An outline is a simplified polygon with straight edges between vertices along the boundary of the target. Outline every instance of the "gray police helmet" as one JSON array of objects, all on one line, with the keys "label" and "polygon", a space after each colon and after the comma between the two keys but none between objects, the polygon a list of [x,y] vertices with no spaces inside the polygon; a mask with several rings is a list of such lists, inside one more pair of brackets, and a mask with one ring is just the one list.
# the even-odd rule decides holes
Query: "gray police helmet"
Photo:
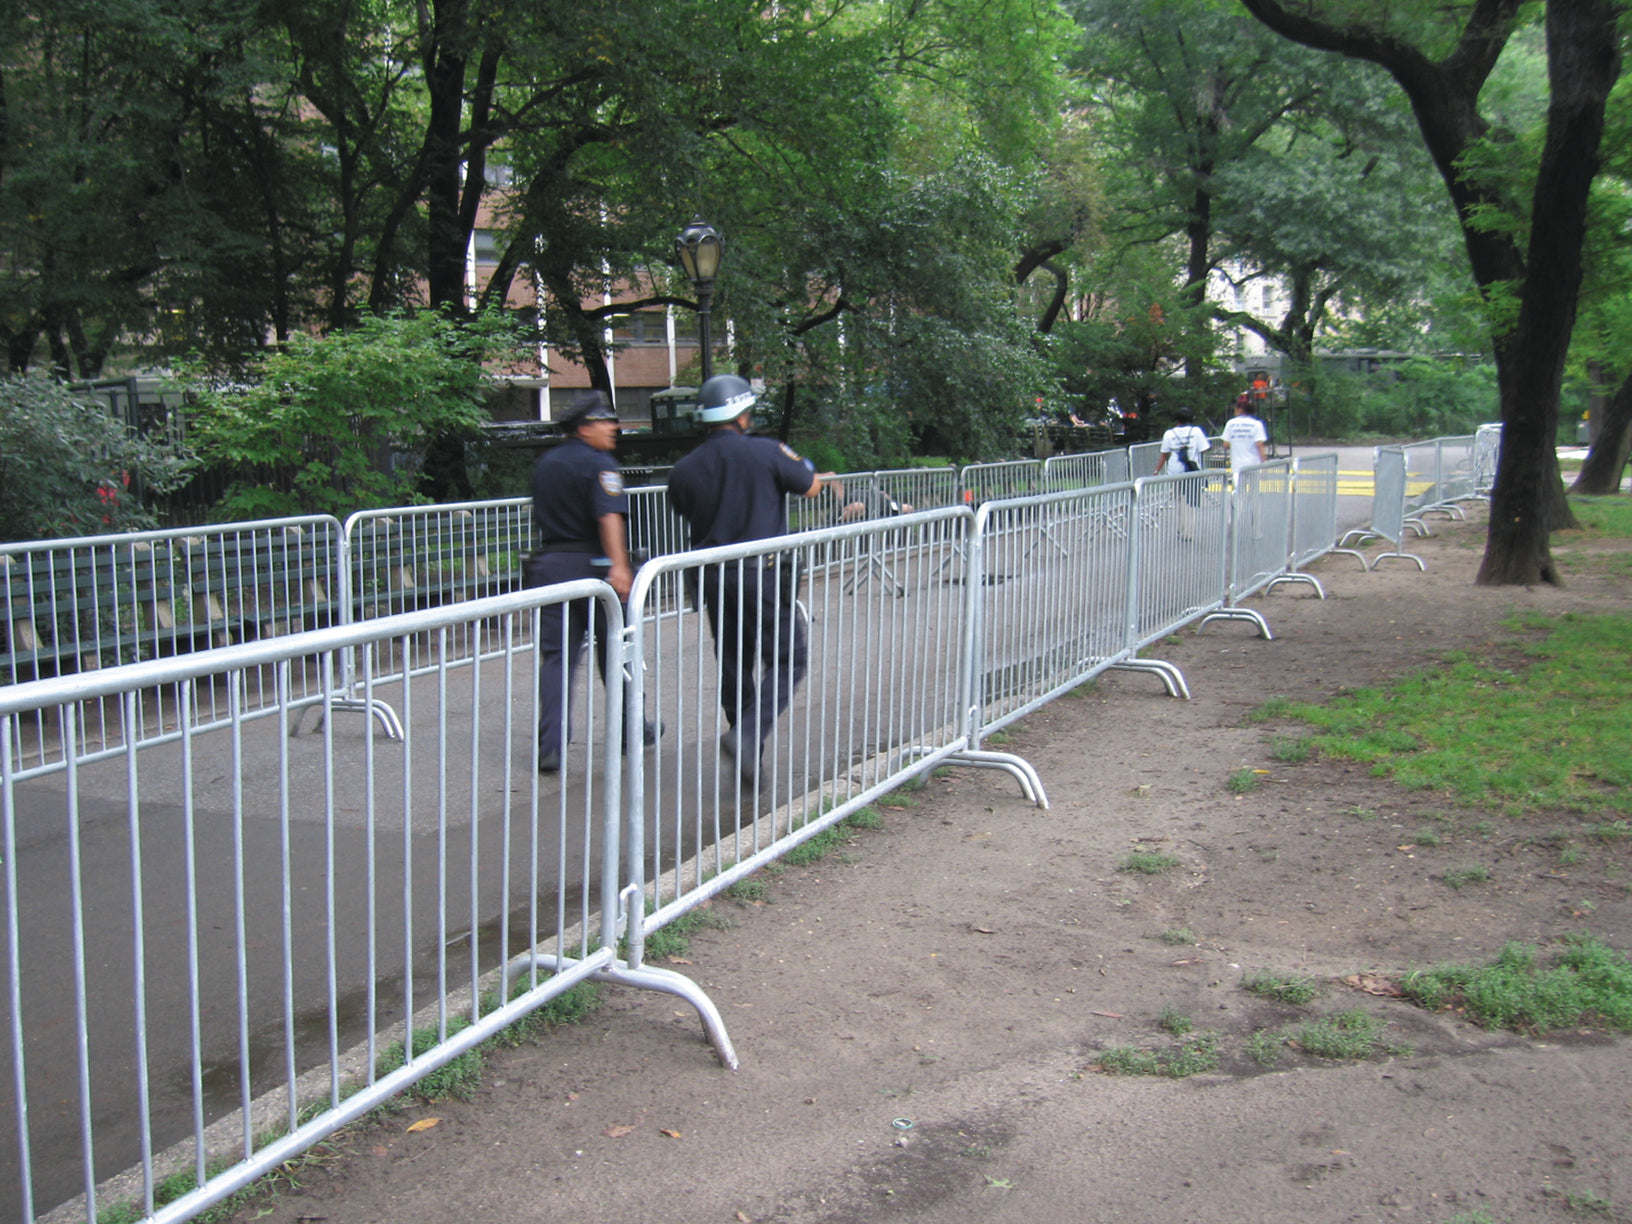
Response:
[{"label": "gray police helmet", "polygon": [[617,412],[611,405],[605,393],[597,389],[590,389],[577,392],[571,404],[558,418],[559,426],[570,432],[585,422],[599,420],[618,420]]},{"label": "gray police helmet", "polygon": [[723,374],[714,376],[705,381],[699,391],[700,417],[703,422],[712,424],[733,421],[755,406],[757,398],[746,380],[734,375]]}]

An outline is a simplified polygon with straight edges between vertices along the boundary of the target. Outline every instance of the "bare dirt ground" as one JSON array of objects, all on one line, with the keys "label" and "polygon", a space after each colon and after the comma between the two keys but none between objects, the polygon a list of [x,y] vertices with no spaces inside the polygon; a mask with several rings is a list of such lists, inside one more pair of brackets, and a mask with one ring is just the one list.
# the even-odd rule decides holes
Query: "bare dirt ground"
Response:
[{"label": "bare dirt ground", "polygon": [[[683,1003],[615,989],[589,1021],[493,1059],[475,1100],[416,1106],[340,1136],[297,1174],[300,1186],[241,1215],[286,1224],[308,1221],[662,1221],[677,1224],[1008,1221],[1061,1222],[1553,1221],[1632,1218],[1632,1084],[1626,1043],[1588,1033],[1488,1034],[1453,1013],[1430,1014],[1378,990],[1413,966],[1486,960],[1509,939],[1539,942],[1586,928],[1621,949],[1632,945],[1632,855],[1617,844],[1592,844],[1585,860],[1563,866],[1555,832],[1579,827],[1567,813],[1513,819],[1400,788],[1340,762],[1276,763],[1269,730],[1244,716],[1271,695],[1316,699],[1438,662],[1448,651],[1502,652],[1509,612],[1627,609],[1632,593],[1589,557],[1565,555],[1566,590],[1474,588],[1484,526],[1479,513],[1411,544],[1430,572],[1396,560],[1369,574],[1346,556],[1316,566],[1330,598],[1292,587],[1257,602],[1278,636],[1266,643],[1234,623],[1186,633],[1161,654],[1183,668],[1195,699],[1175,701],[1150,676],[1116,675],[1029,718],[1008,744],[1040,769],[1053,810],[1033,809],[998,772],[946,770],[835,857],[768,877],[765,901],[712,907],[729,924],[696,933],[678,967],[706,985],[725,1017],[743,1067],[721,1070]],[[1357,1062],[1320,1061],[1292,1048],[1272,1071],[1247,1055],[1252,1032],[1359,1006],[1387,1020],[1392,1053]],[[1113,1045],[1171,1046],[1155,1022],[1168,1007],[1221,1034],[1219,1071],[1179,1080],[1105,1075],[1097,1053]],[[1242,977],[1259,972],[1318,975],[1329,988],[1305,1009],[1269,1003],[1241,990]],[[1180,868],[1150,877],[1117,870],[1132,850],[1176,854]],[[1225,782],[1241,766],[1268,771],[1255,790],[1236,796]],[[1488,881],[1452,889],[1446,872],[1484,866]],[[1430,823],[1444,832],[1439,847],[1412,846],[1412,833]],[[1176,927],[1195,933],[1194,946],[1162,942]]]}]

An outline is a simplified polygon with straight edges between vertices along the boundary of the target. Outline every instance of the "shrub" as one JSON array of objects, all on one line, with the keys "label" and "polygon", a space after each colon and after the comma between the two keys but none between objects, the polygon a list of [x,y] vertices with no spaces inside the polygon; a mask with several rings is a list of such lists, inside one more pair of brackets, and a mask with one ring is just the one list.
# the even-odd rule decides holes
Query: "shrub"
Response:
[{"label": "shrub", "polygon": [[473,434],[484,419],[482,396],[489,380],[481,362],[504,348],[503,324],[487,318],[465,326],[428,312],[370,318],[353,331],[319,337],[295,334],[286,349],[263,358],[254,370],[255,381],[247,387],[197,389],[200,413],[195,426],[203,456],[231,466],[237,475],[219,504],[222,514],[239,519],[310,513],[348,514],[356,510],[414,503],[427,445],[441,436]]},{"label": "shrub", "polygon": [[7,542],[141,530],[158,525],[142,502],[143,496],[168,492],[184,481],[190,463],[182,449],[140,438],[96,400],[82,400],[50,377],[36,374],[0,381],[0,538]]}]

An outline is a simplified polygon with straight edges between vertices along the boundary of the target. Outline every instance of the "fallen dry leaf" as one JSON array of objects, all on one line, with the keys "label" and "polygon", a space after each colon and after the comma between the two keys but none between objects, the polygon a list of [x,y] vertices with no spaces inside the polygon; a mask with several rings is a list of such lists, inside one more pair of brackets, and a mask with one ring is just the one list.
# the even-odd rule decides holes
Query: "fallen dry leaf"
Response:
[{"label": "fallen dry leaf", "polygon": [[636,1129],[634,1125],[613,1123],[607,1126],[603,1132],[606,1137],[621,1138],[631,1133]]},{"label": "fallen dry leaf", "polygon": [[995,930],[979,926],[972,926],[971,930],[976,933],[987,934],[994,934]]},{"label": "fallen dry leaf", "polygon": [[664,1128],[659,1132],[662,1136],[674,1139],[680,1139],[681,1135],[680,1131]]},{"label": "fallen dry leaf", "polygon": [[406,1129],[407,1133],[416,1133],[428,1130],[438,1125],[441,1120],[439,1117],[427,1117],[419,1120],[409,1125]]},{"label": "fallen dry leaf", "polygon": [[1091,1010],[1090,1014],[1107,1018],[1120,1019],[1126,1019],[1124,1015],[1117,1013],[1106,1011]]},{"label": "fallen dry leaf", "polygon": [[688,965],[693,963],[690,959],[677,956],[670,956],[666,958],[667,963],[673,964]]},{"label": "fallen dry leaf", "polygon": [[747,1214],[739,1210],[735,1213],[735,1217],[739,1224],[751,1224],[751,1219]]}]

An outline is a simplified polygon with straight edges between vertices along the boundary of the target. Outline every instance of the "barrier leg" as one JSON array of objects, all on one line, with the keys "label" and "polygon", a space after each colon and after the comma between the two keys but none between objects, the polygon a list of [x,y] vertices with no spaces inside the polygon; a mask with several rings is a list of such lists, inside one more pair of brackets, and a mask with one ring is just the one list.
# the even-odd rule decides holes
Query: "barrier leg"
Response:
[{"label": "barrier leg", "polygon": [[1008,773],[1018,781],[1026,798],[1042,809],[1047,810],[1049,805],[1041,778],[1032,765],[1023,758],[1013,754],[970,748],[953,754],[945,760],[949,763],[965,764],[972,767],[1000,769]]},{"label": "barrier leg", "polygon": [[1198,625],[1198,629],[1215,620],[1237,620],[1246,621],[1255,625],[1261,637],[1265,640],[1275,640],[1266,620],[1259,613],[1243,608],[1225,608],[1208,614],[1202,618]]},{"label": "barrier leg", "polygon": [[1111,665],[1110,670],[1124,670],[1156,675],[1162,682],[1168,695],[1188,700],[1191,696],[1182,673],[1176,666],[1161,660],[1149,659],[1131,659]]},{"label": "barrier leg", "polygon": [[1281,575],[1271,580],[1265,588],[1266,592],[1271,591],[1278,585],[1282,583],[1306,583],[1314,587],[1318,597],[1324,601],[1326,597],[1323,587],[1317,579],[1310,575],[1295,571],[1290,571],[1286,574]]}]

